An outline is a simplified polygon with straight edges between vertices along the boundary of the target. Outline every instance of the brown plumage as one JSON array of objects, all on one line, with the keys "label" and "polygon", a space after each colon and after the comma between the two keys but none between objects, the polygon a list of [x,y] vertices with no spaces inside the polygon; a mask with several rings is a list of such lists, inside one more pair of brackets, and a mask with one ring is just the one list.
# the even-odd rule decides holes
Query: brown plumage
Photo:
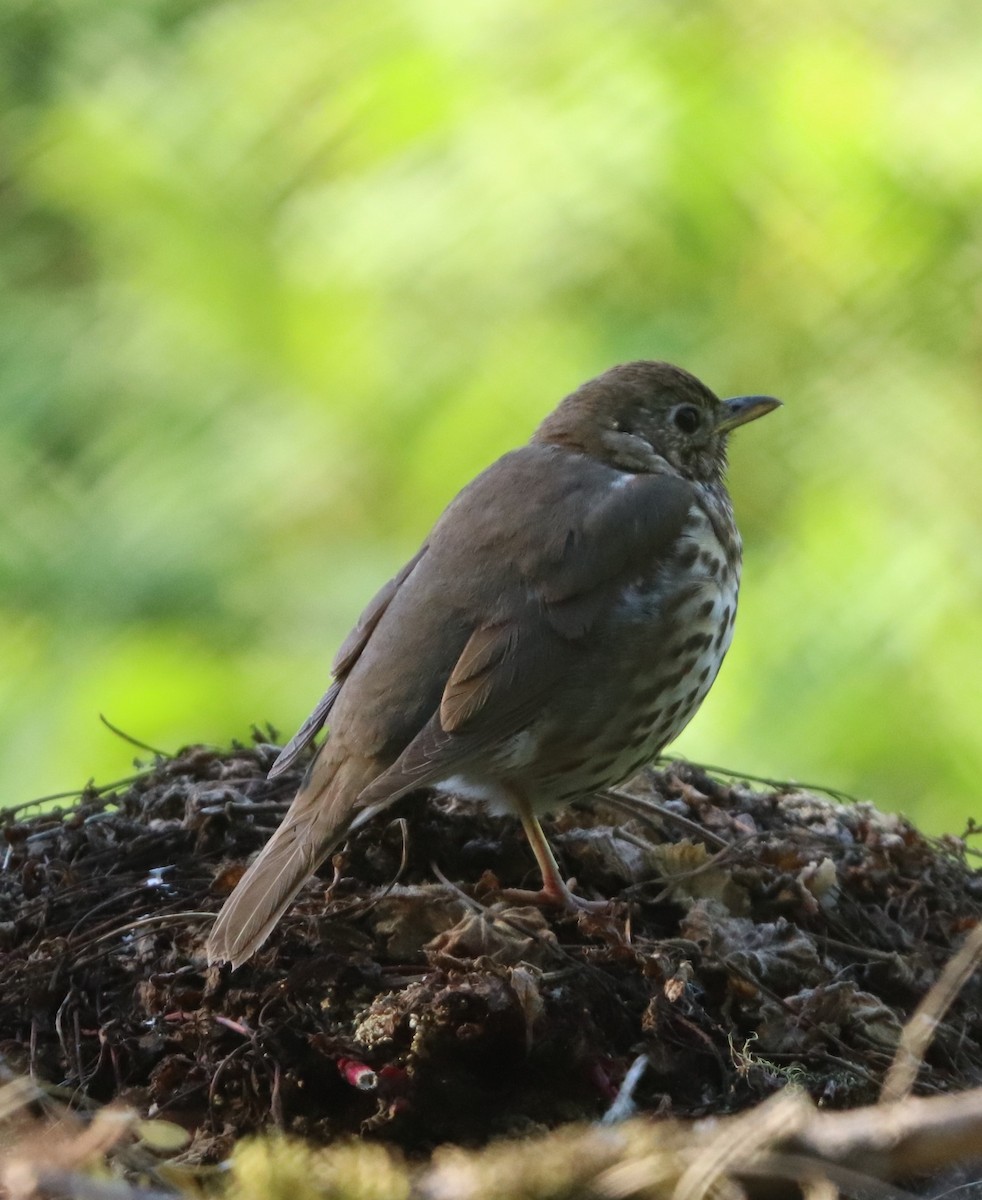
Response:
[{"label": "brown plumage", "polygon": [[666,363],[640,362],[614,367],[567,397],[542,423],[529,444],[500,458],[457,495],[417,554],[372,600],[337,655],[330,689],[269,774],[280,773],[329,721],[330,731],[281,825],[225,903],[208,940],[209,960],[245,961],[265,939],[306,879],[351,831],[410,791],[442,788],[519,815],[543,872],[543,899],[582,906],[564,884],[537,822],[537,814],[627,778],[679,733],[708,691],[731,638],[740,568],[740,542],[723,482],[726,439],[731,429],[774,409],[778,401],[758,396],[721,401],[693,376]]}]

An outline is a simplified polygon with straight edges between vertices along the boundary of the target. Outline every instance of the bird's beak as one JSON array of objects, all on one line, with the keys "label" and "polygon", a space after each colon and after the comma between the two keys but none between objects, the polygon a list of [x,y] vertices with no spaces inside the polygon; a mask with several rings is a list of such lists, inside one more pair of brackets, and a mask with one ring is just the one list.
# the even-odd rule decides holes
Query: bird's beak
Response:
[{"label": "bird's beak", "polygon": [[720,419],[716,425],[716,433],[728,433],[737,427],[761,417],[781,406],[781,401],[767,395],[749,395],[730,398],[723,401]]}]

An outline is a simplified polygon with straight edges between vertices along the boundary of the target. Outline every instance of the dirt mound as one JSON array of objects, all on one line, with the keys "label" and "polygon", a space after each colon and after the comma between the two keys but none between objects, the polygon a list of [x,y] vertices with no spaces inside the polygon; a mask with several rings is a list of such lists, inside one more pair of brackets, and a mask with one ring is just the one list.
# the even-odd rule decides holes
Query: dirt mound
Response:
[{"label": "dirt mound", "polygon": [[[112,789],[88,789],[67,810],[6,814],[6,852],[0,877],[0,1074],[32,1076],[70,1089],[79,1102],[116,1099],[183,1126],[193,1134],[189,1157],[215,1161],[246,1133],[276,1126],[323,1142],[351,1132],[369,1133],[415,1153],[447,1140],[477,1145],[494,1136],[596,1117],[608,1108],[632,1063],[639,1062],[632,1100],[641,1109],[680,1117],[740,1111],[795,1080],[825,1107],[874,1102],[904,1022],[982,911],[982,877],[968,864],[963,841],[927,839],[904,820],[788,787],[756,790],[681,763],[641,775],[615,806],[603,799],[544,823],[561,863],[582,894],[612,898],[609,913],[568,915],[511,906],[496,898],[499,887],[535,883],[534,865],[517,822],[448,801],[410,797],[356,836],[308,886],[255,959],[234,973],[205,966],[202,949],[209,919],[284,812],[301,776],[265,780],[276,748],[261,742],[222,753],[195,746]],[[956,1090],[982,1080],[982,980],[968,982],[931,1043],[917,1083],[921,1092]]]}]

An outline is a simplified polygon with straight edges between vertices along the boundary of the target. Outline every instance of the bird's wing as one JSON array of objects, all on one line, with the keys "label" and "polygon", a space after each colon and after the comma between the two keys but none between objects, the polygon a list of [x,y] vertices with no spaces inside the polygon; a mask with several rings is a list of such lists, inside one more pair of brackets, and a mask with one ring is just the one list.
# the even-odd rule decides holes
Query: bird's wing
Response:
[{"label": "bird's wing", "polygon": [[640,578],[652,576],[660,561],[664,561],[680,536],[695,499],[694,486],[676,475],[638,474],[610,489],[599,504],[587,506],[578,521],[568,524],[560,554],[543,565],[537,586],[545,620],[562,636],[575,641],[586,634],[610,600],[613,591]]},{"label": "bird's wing", "polygon": [[522,592],[505,618],[479,623],[472,631],[445,684],[439,707],[394,763],[359,794],[357,806],[387,804],[410,791],[437,782],[524,730],[563,684],[564,673],[582,656],[584,640],[603,612],[616,601],[617,591],[641,575],[649,576],[678,540],[694,498],[692,486],[674,476],[638,475],[622,487],[607,489],[599,503],[561,506],[567,509],[565,526],[552,528],[544,541],[520,544],[517,562]]},{"label": "bird's wing", "polygon": [[332,665],[333,682],[299,730],[282,749],[268,773],[268,778],[273,779],[287,771],[323,727],[347,676],[364,649],[371,635],[399,589],[422,559],[427,547],[426,543],[408,563],[380,589],[363,611],[356,624],[342,644]]},{"label": "bird's wing", "polygon": [[342,684],[342,680],[335,680],[297,732],[281,750],[268,772],[268,778],[272,780],[287,771],[324,725],[338,695]]},{"label": "bird's wing", "polygon": [[[340,689],[359,658],[363,667],[350,682],[355,691],[336,732],[343,744],[328,739],[283,822],[223,907],[208,942],[209,960],[243,961],[260,945],[306,878],[349,830],[354,806],[360,808],[358,823],[408,792],[446,778],[521,733],[564,686],[564,676],[586,651],[586,636],[617,598],[618,590],[640,577],[651,577],[678,539],[694,496],[688,484],[670,477],[639,476],[612,487],[610,471],[596,463],[568,476],[550,477],[548,452],[532,446],[502,460],[458,497],[452,522],[436,528],[429,544],[371,602],[335,661],[336,682],[283,755],[287,760],[322,726]],[[401,720],[403,751],[389,768],[380,772],[378,724],[388,718]],[[523,491],[527,502],[516,506],[516,526],[502,529],[501,495]]]}]

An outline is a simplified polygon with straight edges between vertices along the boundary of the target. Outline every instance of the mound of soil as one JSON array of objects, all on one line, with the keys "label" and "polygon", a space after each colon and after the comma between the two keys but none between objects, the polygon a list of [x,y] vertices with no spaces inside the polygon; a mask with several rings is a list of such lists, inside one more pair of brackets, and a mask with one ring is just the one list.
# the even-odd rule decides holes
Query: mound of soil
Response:
[{"label": "mound of soil", "polygon": [[[609,1107],[633,1062],[631,1101],[638,1110],[683,1117],[741,1111],[796,1079],[823,1106],[848,1107],[874,1101],[904,1023],[982,911],[982,882],[959,839],[929,840],[903,819],[789,787],[755,788],[680,762],[641,775],[625,793],[562,813],[544,825],[561,863],[583,895],[610,897],[609,911],[570,915],[504,903],[499,888],[535,884],[534,864],[518,824],[451,801],[411,796],[356,836],[308,886],[256,958],[236,971],[206,967],[202,948],[210,918],[279,820],[303,773],[265,780],[277,748],[258,741],[223,752],[196,746],[156,763],[125,785],[86,790],[68,809],[5,813],[6,852],[0,872],[0,1077],[26,1074],[70,1090],[78,1102],[119,1100],[183,1126],[193,1135],[188,1159],[215,1162],[244,1134],[277,1127],[320,1141],[361,1132],[418,1153],[447,1140],[478,1146],[492,1137],[597,1117]],[[982,1081],[982,980],[969,981],[936,1033],[918,1077],[919,1092],[952,1091]]]}]

